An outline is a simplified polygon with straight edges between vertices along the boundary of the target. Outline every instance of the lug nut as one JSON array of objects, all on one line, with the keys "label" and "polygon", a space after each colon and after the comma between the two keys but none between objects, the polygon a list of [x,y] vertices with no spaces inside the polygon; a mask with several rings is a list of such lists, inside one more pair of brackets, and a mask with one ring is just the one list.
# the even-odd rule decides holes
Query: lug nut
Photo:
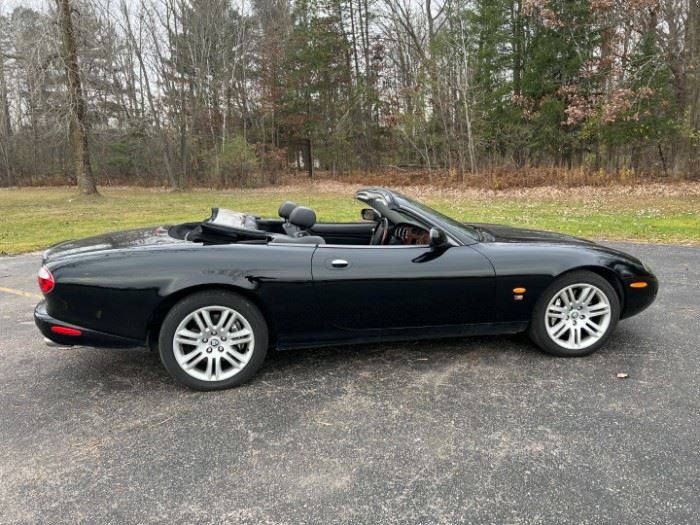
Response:
[{"label": "lug nut", "polygon": [[211,353],[213,349],[210,347],[211,348],[207,348],[207,353]]},{"label": "lug nut", "polygon": [[224,336],[222,336],[221,339],[222,341],[226,341],[226,337]]},{"label": "lug nut", "polygon": [[224,351],[224,347],[223,346],[219,346],[221,347],[218,347],[219,352],[223,352]]},{"label": "lug nut", "polygon": [[203,338],[202,341],[203,343],[207,343],[208,341],[208,339],[207,338]]}]

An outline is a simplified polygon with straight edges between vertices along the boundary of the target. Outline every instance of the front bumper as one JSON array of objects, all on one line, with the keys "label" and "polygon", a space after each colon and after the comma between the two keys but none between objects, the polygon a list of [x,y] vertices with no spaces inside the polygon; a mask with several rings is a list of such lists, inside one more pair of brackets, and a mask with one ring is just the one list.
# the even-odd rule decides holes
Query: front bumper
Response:
[{"label": "front bumper", "polygon": [[[652,274],[643,277],[626,279],[622,282],[625,289],[625,296],[624,307],[621,315],[621,319],[629,318],[641,312],[650,306],[654,301],[658,292],[658,279]],[[639,281],[647,282],[648,286],[644,288],[631,288],[630,283]]]},{"label": "front bumper", "polygon": [[[122,348],[141,347],[145,345],[145,342],[108,334],[63,322],[52,317],[47,313],[46,302],[42,301],[36,307],[34,313],[34,317],[36,325],[47,341],[47,344],[54,343],[59,346],[72,346],[76,345],[85,346],[111,348]],[[81,335],[66,335],[57,333],[52,330],[53,327],[59,327],[68,328],[79,331]]]}]

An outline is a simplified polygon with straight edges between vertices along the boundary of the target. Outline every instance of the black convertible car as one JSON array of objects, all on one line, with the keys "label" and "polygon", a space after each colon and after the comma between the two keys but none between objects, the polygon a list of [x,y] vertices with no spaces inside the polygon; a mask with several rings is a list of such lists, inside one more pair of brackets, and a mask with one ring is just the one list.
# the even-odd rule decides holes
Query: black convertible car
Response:
[{"label": "black convertible car", "polygon": [[659,287],[652,271],[635,257],[591,242],[565,235],[487,224],[462,224],[397,192],[379,188],[359,190],[355,197],[367,205],[358,223],[317,223],[314,210],[285,201],[276,220],[214,207],[211,217],[201,222],[126,231],[58,244],[45,251],[38,279],[45,298],[35,309],[35,322],[49,344],[112,347],[146,346],[158,350],[164,366],[177,382],[204,390],[228,388],[245,382],[260,368],[269,347],[284,349],[349,343],[486,334],[528,332],[533,341],[546,352],[559,356],[583,356],[596,351],[609,337],[619,320],[637,314],[651,304]]}]

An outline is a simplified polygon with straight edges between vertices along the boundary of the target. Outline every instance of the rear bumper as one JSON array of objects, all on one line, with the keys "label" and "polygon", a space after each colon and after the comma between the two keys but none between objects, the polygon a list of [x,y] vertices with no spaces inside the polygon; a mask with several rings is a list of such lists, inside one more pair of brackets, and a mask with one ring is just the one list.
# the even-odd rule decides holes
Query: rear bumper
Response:
[{"label": "rear bumper", "polygon": [[[142,341],[131,339],[104,333],[64,322],[51,317],[47,312],[45,301],[41,301],[36,307],[34,313],[34,317],[36,325],[47,341],[47,344],[54,343],[59,346],[71,346],[75,345],[96,347],[113,348],[122,348],[141,347],[146,344]],[[57,333],[52,330],[53,327],[61,327],[80,331],[80,335],[66,335]]]}]

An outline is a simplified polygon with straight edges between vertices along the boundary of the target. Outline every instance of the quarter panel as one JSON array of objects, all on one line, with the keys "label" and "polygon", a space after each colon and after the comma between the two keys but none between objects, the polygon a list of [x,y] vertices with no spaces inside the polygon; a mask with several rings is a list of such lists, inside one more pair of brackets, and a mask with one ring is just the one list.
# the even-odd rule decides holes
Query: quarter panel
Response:
[{"label": "quarter panel", "polygon": [[280,333],[311,330],[320,317],[315,314],[316,303],[311,280],[311,258],[315,247],[300,245],[238,245],[169,247],[161,249],[140,249],[112,252],[89,258],[53,262],[49,266],[56,280],[55,290],[47,296],[47,310],[50,315],[66,322],[117,335],[145,340],[148,322],[160,302],[170,295],[195,286],[208,285],[221,285],[238,287],[258,296],[265,305]]}]

